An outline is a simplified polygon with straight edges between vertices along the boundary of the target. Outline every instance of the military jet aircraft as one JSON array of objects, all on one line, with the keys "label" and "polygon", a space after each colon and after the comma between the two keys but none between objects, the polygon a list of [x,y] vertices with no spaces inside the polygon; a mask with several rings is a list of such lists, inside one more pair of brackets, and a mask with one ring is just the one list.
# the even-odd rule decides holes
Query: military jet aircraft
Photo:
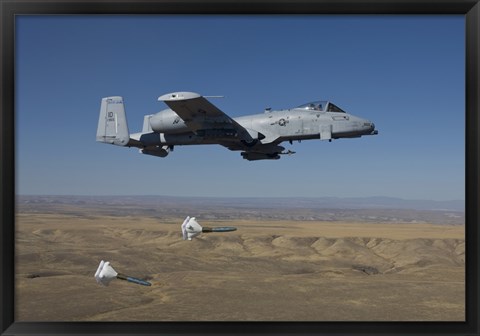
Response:
[{"label": "military jet aircraft", "polygon": [[342,138],[356,138],[366,135],[374,135],[379,133],[371,121],[349,114],[329,101],[317,101],[289,109],[273,111],[269,108],[265,109],[264,113],[234,118],[230,117],[219,109],[203,96],[192,92],[176,92],[160,96],[157,101],[163,101],[170,108],[151,115],[145,115],[142,132],[130,134],[127,123],[123,98],[118,96],[107,97],[102,99],[96,138],[100,142],[129,147],[138,147],[140,153],[165,158],[177,145],[219,144],[233,151],[240,151],[243,158],[250,161],[259,160],[278,160],[282,154],[294,154],[279,144],[285,141],[289,142],[314,139],[327,140]]}]

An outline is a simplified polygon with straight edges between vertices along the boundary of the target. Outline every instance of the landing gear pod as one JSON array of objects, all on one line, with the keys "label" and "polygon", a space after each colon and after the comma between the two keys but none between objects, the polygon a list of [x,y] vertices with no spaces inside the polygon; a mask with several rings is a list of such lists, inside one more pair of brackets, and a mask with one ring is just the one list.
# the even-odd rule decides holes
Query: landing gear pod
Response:
[{"label": "landing gear pod", "polygon": [[225,232],[236,231],[236,227],[203,227],[197,222],[195,217],[190,217],[188,215],[181,226],[183,239],[186,240],[191,240],[195,237],[199,235],[203,232],[205,233],[216,232]]},{"label": "landing gear pod", "polygon": [[108,286],[112,280],[117,279],[124,280],[145,286],[151,286],[151,283],[144,280],[128,276],[123,274],[117,273],[107,260],[107,262],[102,260],[100,263],[94,276],[97,282],[98,283],[104,286]]}]

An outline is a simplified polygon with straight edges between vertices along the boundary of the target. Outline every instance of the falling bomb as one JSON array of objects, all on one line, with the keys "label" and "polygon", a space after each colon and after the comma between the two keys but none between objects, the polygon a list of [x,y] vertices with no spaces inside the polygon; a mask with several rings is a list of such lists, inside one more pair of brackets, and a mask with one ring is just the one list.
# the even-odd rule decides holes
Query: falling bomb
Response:
[{"label": "falling bomb", "polygon": [[106,262],[102,260],[100,263],[94,276],[97,282],[98,283],[104,286],[108,286],[110,282],[114,279],[118,279],[123,280],[137,284],[145,286],[151,286],[151,284],[147,281],[133,277],[118,273],[114,269],[110,264],[110,262]]},{"label": "falling bomb", "polygon": [[188,215],[181,226],[183,239],[186,240],[191,240],[202,233],[219,232],[227,232],[234,231],[237,229],[234,227],[203,227],[197,222],[195,217],[190,217]]}]

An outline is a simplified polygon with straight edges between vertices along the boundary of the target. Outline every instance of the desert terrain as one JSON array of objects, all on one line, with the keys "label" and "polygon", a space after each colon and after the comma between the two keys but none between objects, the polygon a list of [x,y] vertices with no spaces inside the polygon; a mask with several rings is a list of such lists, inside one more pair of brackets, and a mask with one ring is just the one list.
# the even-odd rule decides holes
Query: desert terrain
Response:
[{"label": "desert terrain", "polygon": [[[465,321],[465,239],[461,216],[449,211],[447,218],[460,218],[459,223],[415,221],[383,221],[370,212],[371,220],[331,220],[267,218],[263,216],[223,217],[217,213],[213,220],[199,210],[195,213],[172,206],[172,211],[154,215],[139,205],[118,204],[100,205],[87,202],[66,204],[34,202],[19,203],[16,219],[16,259],[15,320],[20,321]],[[95,282],[94,275],[100,260],[110,261],[117,272],[148,280],[153,286],[146,287],[119,280],[113,280],[107,288]],[[236,226],[238,231],[226,233],[206,233],[190,241],[182,240],[180,226],[186,215],[195,216],[202,226]],[[239,209],[240,214],[253,210]],[[120,210],[129,209],[127,214]]]}]

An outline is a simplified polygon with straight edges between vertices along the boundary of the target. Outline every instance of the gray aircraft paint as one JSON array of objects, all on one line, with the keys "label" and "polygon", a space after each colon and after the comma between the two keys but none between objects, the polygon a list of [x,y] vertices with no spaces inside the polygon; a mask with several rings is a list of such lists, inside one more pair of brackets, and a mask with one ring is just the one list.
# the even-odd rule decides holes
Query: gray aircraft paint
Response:
[{"label": "gray aircraft paint", "polygon": [[98,142],[130,147],[137,147],[142,154],[164,157],[176,146],[183,145],[218,144],[234,151],[240,151],[243,158],[249,160],[279,159],[281,154],[293,154],[280,145],[284,141],[295,141],[317,139],[330,141],[341,138],[356,138],[366,135],[378,134],[374,124],[370,121],[347,113],[328,101],[319,101],[306,104],[290,109],[274,111],[267,109],[264,113],[233,118],[224,113],[202,96],[192,92],[176,92],[161,96],[157,99],[166,103],[169,108],[152,115],[145,115],[142,132],[129,134],[123,99],[122,97],[107,97],[102,99],[96,138]]}]

